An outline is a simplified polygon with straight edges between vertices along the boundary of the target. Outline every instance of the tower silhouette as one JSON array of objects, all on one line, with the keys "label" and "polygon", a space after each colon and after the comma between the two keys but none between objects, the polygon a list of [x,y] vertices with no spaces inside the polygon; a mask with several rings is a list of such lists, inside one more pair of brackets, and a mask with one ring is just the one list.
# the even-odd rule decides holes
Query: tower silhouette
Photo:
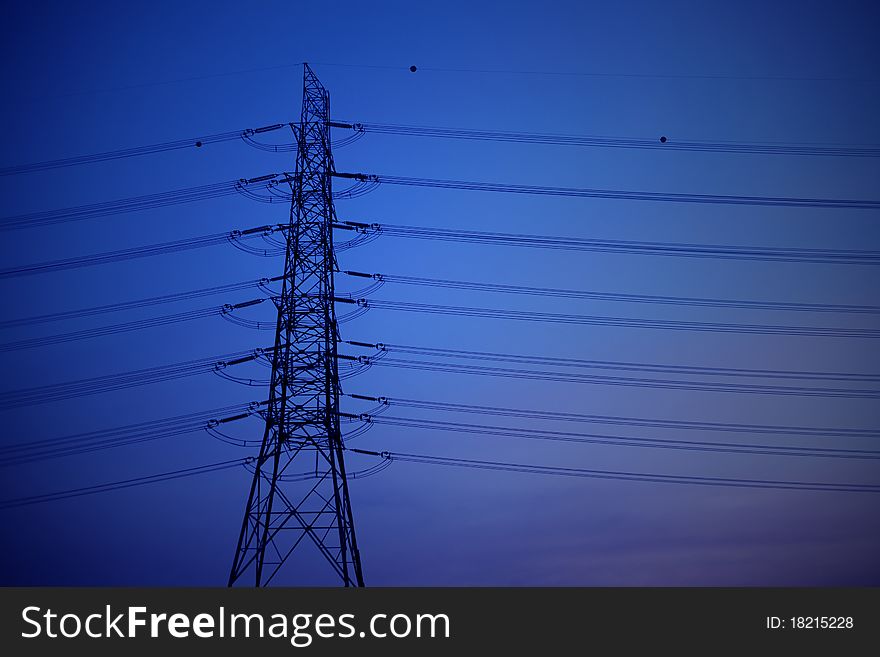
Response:
[{"label": "tower silhouette", "polygon": [[287,177],[292,193],[281,295],[274,300],[278,309],[268,404],[265,413],[265,428],[259,454],[253,464],[253,477],[229,580],[229,586],[246,583],[261,586],[269,585],[294,552],[315,546],[345,586],[364,586],[346,477],[339,414],[339,381],[337,359],[338,330],[334,306],[334,272],[337,268],[333,246],[332,225],[335,219],[331,184],[334,166],[331,152],[329,94],[308,65],[304,64],[303,100],[300,125],[294,129],[298,141],[295,174]]}]

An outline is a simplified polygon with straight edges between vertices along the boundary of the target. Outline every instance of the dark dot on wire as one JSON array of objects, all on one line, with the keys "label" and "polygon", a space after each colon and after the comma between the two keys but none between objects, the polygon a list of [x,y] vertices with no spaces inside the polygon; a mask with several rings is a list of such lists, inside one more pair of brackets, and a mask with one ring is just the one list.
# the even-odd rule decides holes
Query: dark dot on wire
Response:
[{"label": "dark dot on wire", "polygon": [[417,67],[414,65],[413,65],[409,67],[410,72],[414,72],[413,73],[417,71]]},{"label": "dark dot on wire", "polygon": [[661,136],[659,141],[661,142],[659,143],[666,143],[667,141],[667,137],[665,136]]},{"label": "dark dot on wire", "polygon": [[197,141],[196,143],[195,141],[195,146],[200,148],[201,146],[202,148],[202,143],[201,141]]}]

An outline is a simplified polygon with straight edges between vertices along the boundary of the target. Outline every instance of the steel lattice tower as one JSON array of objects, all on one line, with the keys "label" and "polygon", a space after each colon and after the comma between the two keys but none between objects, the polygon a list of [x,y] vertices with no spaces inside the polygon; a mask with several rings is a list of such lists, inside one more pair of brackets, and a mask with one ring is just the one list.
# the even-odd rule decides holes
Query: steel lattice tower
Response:
[{"label": "steel lattice tower", "polygon": [[346,477],[339,420],[338,331],[333,300],[335,261],[331,226],[335,218],[331,182],[334,169],[330,143],[329,95],[307,63],[304,67],[303,101],[300,128],[296,130],[298,146],[295,175],[289,178],[293,196],[287,233],[285,265],[281,296],[276,300],[278,314],[265,428],[228,584],[252,582],[257,586],[268,585],[294,551],[313,543],[346,586],[364,586]]}]

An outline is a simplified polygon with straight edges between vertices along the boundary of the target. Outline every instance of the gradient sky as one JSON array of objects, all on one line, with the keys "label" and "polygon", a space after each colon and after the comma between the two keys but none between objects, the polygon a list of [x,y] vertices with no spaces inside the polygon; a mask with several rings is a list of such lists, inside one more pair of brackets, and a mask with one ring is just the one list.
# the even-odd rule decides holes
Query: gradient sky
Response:
[{"label": "gradient sky", "polygon": [[[752,142],[880,144],[879,11],[863,2],[236,3],[234,2],[16,3],[7,7],[0,40],[3,138],[0,167],[298,120],[303,61],[309,61],[331,94],[331,113],[337,120],[589,135]],[[396,463],[379,475],[350,483],[367,585],[880,585],[880,530],[876,495],[737,489],[550,477]],[[224,585],[232,557],[251,476],[240,469],[1,512],[0,582],[4,584],[139,585]],[[878,199],[877,159],[714,154],[449,141],[370,135],[334,154],[338,170],[479,181],[675,192]],[[386,186],[360,199],[338,201],[338,216],[348,220],[597,238],[816,248],[880,249],[877,211],[703,205],[544,197]],[[874,267],[704,260],[533,250],[386,238],[339,255],[344,270],[628,293],[877,305],[880,277]],[[373,310],[343,327],[345,339],[552,356],[710,366],[877,373],[880,357],[873,340],[748,335],[555,325]],[[880,427],[877,401],[731,394],[511,380],[377,368],[344,383],[346,393],[649,418],[859,428]],[[376,426],[352,447],[637,472],[777,479],[879,483],[877,462],[701,453],[556,443]],[[232,141],[190,150],[0,179],[5,217],[293,169],[293,155],[264,153]],[[223,247],[0,282],[4,320],[278,275],[283,263]],[[267,346],[273,338],[214,318],[0,355],[2,390],[13,390]],[[284,221],[287,208],[227,198],[1,234],[0,257],[5,267]],[[37,440],[263,399],[264,392],[206,375],[0,413],[0,445]],[[242,450],[196,434],[0,470],[0,495],[4,500],[241,457]],[[441,304],[662,319],[878,327],[870,316],[696,309],[524,297],[387,285],[378,298]],[[70,323],[1,331],[0,343],[250,298],[247,292]],[[646,429],[521,421],[522,426],[657,437],[723,440],[731,436]],[[329,569],[306,553],[288,564],[279,584],[336,584]],[[741,441],[866,447],[854,440],[743,435]],[[515,420],[396,409],[395,415],[502,424]],[[229,428],[250,440],[263,434],[258,419]],[[349,471],[374,463],[351,454]],[[369,407],[348,399],[343,410],[360,413]],[[237,374],[264,377],[267,371],[256,366]],[[271,321],[270,308],[246,316]],[[340,291],[359,285],[339,277]]]}]

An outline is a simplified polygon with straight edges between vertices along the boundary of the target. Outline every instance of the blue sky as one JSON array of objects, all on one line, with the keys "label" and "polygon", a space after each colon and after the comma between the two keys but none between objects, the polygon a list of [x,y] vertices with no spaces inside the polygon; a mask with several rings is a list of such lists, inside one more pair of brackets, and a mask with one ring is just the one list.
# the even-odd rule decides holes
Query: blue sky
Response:
[{"label": "blue sky", "polygon": [[[877,12],[864,3],[648,2],[260,4],[252,7],[233,2],[46,3],[10,7],[1,40],[4,135],[0,167],[291,121],[300,115],[302,61],[309,61],[331,94],[331,113],[337,120],[531,132],[748,142],[880,145]],[[842,585],[880,583],[880,540],[874,495],[718,488],[560,478],[396,463],[379,475],[350,483],[366,582],[373,585]],[[0,512],[8,530],[0,548],[4,584],[224,585],[250,479],[237,470]],[[541,185],[699,193],[877,199],[877,159],[740,155],[466,142],[369,135],[334,154],[338,171]],[[365,197],[336,203],[340,219],[578,237],[811,248],[878,249],[877,211],[695,205],[529,196],[385,186]],[[533,250],[386,238],[339,255],[344,270],[626,293],[878,305],[875,267],[705,260]],[[342,328],[347,339],[434,347],[682,365],[876,373],[880,363],[873,340],[747,335],[554,325],[373,310]],[[378,368],[345,382],[346,393],[647,418],[874,429],[880,424],[876,400],[745,395],[524,381]],[[351,446],[481,459],[670,474],[879,483],[877,462],[699,453],[555,443],[376,426]],[[147,157],[2,178],[3,217],[293,169],[292,154],[269,154],[232,142]],[[4,320],[278,275],[283,264],[225,246],[110,265],[1,281]],[[272,337],[213,318],[0,355],[4,392],[266,346]],[[0,253],[6,267],[285,221],[287,209],[232,197],[2,234]],[[0,412],[1,444],[37,440],[263,399],[262,391],[206,375]],[[243,451],[198,433],[1,470],[3,500],[240,457]],[[877,327],[871,316],[695,309],[512,296],[387,285],[377,298],[452,305],[661,319]],[[2,343],[251,298],[247,292],[72,322],[2,331]],[[306,554],[286,568],[280,584],[334,584],[330,571]],[[670,430],[594,427],[522,420],[524,427],[683,438]],[[865,440],[756,437],[752,441],[865,448]],[[395,415],[500,424],[517,421],[397,409]],[[229,430],[239,437],[258,438],[263,430],[254,418]],[[368,407],[347,399],[344,410],[363,413]],[[268,307],[246,316],[271,321]],[[341,291],[359,286],[339,276]],[[242,376],[266,376],[257,365]],[[373,464],[362,456],[349,470]]]}]

